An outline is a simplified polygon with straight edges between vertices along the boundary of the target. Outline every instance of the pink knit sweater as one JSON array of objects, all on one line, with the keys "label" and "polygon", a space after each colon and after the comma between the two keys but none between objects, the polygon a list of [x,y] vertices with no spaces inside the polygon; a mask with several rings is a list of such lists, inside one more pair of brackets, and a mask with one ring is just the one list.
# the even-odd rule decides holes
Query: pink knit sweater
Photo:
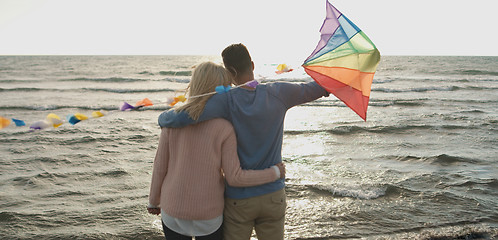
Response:
[{"label": "pink knit sweater", "polygon": [[241,170],[236,148],[236,137],[232,124],[223,119],[214,119],[197,124],[178,129],[166,128],[162,129],[154,164],[149,199],[151,205],[159,206],[169,215],[177,218],[193,220],[205,220],[214,218],[223,214],[224,202],[224,189],[223,172],[229,185],[237,187],[254,186],[275,181],[277,177],[274,169],[270,168],[263,170]]}]

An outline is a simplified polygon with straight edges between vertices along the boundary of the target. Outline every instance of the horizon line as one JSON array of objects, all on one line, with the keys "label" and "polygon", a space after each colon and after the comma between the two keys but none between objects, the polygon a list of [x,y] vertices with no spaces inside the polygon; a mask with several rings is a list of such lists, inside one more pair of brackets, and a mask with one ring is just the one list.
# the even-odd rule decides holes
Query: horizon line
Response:
[{"label": "horizon line", "polygon": [[[0,56],[57,56],[214,56],[218,57],[219,55],[208,54],[0,54]],[[454,54],[448,55],[440,54],[442,55],[434,54],[386,54],[381,56],[386,56],[384,57],[395,56],[418,57],[498,57],[498,55],[468,55],[466,54],[462,55]]]}]

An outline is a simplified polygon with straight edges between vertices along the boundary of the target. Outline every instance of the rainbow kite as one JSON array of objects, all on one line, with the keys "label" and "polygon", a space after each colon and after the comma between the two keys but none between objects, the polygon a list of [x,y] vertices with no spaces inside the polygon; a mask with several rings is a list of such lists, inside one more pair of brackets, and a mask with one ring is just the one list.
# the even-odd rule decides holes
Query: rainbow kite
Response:
[{"label": "rainbow kite", "polygon": [[313,53],[308,57],[302,65],[307,73],[319,84],[329,92],[333,94],[342,101],[366,121],[366,115],[373,77],[380,59],[380,53],[372,42],[362,31],[340,12],[327,1],[326,10],[326,18],[320,30],[321,34],[321,39]]}]

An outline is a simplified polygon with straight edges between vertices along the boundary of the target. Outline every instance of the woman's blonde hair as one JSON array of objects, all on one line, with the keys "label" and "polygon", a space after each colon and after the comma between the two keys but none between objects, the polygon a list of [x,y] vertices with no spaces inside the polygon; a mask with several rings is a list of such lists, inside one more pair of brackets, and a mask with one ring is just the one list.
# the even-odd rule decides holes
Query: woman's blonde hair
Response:
[{"label": "woman's blonde hair", "polygon": [[187,103],[184,105],[176,108],[175,111],[186,111],[190,116],[193,120],[198,120],[200,116],[204,109],[205,105],[208,100],[212,95],[210,94],[205,96],[195,97],[196,96],[209,93],[214,92],[216,87],[221,85],[226,86],[231,85],[232,81],[232,77],[228,71],[222,66],[211,62],[205,62],[198,65],[193,71],[191,80],[188,87],[188,96]]}]

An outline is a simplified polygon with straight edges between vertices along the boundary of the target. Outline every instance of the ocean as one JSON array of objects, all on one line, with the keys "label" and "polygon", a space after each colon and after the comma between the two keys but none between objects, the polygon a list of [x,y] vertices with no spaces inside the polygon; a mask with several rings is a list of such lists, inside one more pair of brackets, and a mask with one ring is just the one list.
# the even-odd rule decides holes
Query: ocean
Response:
[{"label": "ocean", "polygon": [[[286,188],[288,199],[285,231],[286,239],[498,239],[498,57],[383,56],[374,79],[366,122],[332,95],[291,109],[286,116],[282,156],[287,168]],[[0,56],[0,116],[24,120],[28,126],[16,127],[13,123],[0,131],[0,239],[163,239],[160,218],[146,212],[153,161],[160,131],[157,122],[158,114],[170,108],[166,103],[168,98],[182,94],[189,80],[193,66],[204,61],[222,62],[219,56]],[[313,81],[298,65],[293,72],[275,75],[276,62],[256,62],[256,77],[263,83],[274,81],[305,82]],[[52,112],[62,118],[79,112],[90,117],[74,125],[65,122],[59,127],[31,131],[29,125],[43,119]],[[123,101],[132,105],[145,98],[150,99],[155,105],[131,111],[118,111]],[[99,118],[91,118],[91,112],[104,110],[107,114]]]}]

